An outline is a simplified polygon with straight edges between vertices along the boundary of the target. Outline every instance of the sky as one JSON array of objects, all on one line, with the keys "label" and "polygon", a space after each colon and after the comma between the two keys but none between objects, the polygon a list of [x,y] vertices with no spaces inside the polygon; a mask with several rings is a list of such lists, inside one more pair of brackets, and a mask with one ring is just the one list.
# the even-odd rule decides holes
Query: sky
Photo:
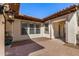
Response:
[{"label": "sky", "polygon": [[70,6],[71,5],[73,4],[70,3],[21,3],[20,6],[20,12],[19,10],[20,14],[21,14],[34,17],[36,18],[40,18],[41,19],[46,17],[57,12],[58,11]]}]

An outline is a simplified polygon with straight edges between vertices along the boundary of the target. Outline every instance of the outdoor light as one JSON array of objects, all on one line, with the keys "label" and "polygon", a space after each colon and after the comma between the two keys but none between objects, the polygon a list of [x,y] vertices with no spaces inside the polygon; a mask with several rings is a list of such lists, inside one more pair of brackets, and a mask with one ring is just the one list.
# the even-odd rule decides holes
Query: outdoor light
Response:
[{"label": "outdoor light", "polygon": [[6,18],[6,21],[9,21],[10,23],[14,22],[14,11],[10,9],[9,4],[5,4],[3,5],[4,7],[4,14]]},{"label": "outdoor light", "polygon": [[14,11],[10,10],[8,11],[6,11],[7,21],[9,21],[11,23],[15,22],[14,21]]}]

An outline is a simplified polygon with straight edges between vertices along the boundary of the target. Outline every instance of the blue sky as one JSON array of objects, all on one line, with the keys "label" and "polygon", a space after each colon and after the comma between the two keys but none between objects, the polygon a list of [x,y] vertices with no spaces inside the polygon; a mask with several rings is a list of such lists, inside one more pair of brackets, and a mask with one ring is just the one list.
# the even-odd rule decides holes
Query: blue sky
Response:
[{"label": "blue sky", "polygon": [[58,11],[63,9],[64,8],[68,7],[69,6],[73,4],[69,3],[21,3],[20,6],[20,14],[22,14],[30,16],[37,18],[40,18],[41,19],[46,17]]}]

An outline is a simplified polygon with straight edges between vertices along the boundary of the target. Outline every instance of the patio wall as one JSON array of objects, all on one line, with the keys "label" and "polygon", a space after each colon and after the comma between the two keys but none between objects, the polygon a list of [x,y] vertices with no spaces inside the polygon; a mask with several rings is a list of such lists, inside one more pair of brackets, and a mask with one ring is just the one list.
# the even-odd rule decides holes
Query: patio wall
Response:
[{"label": "patio wall", "polygon": [[[67,43],[68,42],[68,43],[76,44],[78,42],[76,41],[77,39],[76,39],[76,36],[78,31],[77,29],[78,29],[78,26],[77,26],[77,15],[76,15],[77,13],[76,12],[62,16],[51,20],[52,23],[52,27],[53,27],[53,35],[52,35],[54,37],[56,36],[58,37],[59,36],[57,32],[58,32],[57,23],[54,28],[54,23],[60,22],[60,21],[65,21],[65,34],[66,34],[65,37]],[[66,20],[66,21],[65,20]],[[62,33],[62,32],[61,33]]]},{"label": "patio wall", "polygon": [[[43,27],[40,28],[42,30],[40,30],[41,32],[40,34],[30,34],[28,33],[28,35],[21,35],[21,21],[27,22],[26,23],[38,23],[39,22],[27,21],[27,20],[20,20],[20,19],[15,19],[14,24],[13,24],[13,37],[14,37],[14,40],[13,41],[26,40],[26,39],[32,39],[33,38],[43,37]],[[41,26],[43,25],[40,22]],[[28,31],[28,32],[30,32]]]},{"label": "patio wall", "polygon": [[[38,37],[47,37],[47,38],[52,38],[52,39],[55,38],[55,36],[58,36],[59,34],[57,33],[58,32],[58,29],[57,26],[54,27],[54,23],[59,22],[67,20],[67,21],[65,22],[65,33],[66,33],[65,37],[66,37],[66,42],[68,42],[68,43],[73,43],[76,44],[76,34],[78,34],[76,33],[77,32],[77,17],[76,17],[76,12],[74,13],[69,14],[53,19],[52,19],[51,20],[47,21],[49,23],[49,34],[44,33],[44,23],[40,23],[40,22],[33,22],[34,21],[22,20],[22,19],[15,19],[14,24],[13,24],[13,38],[15,39],[13,41],[26,40],[26,39],[38,38]],[[42,32],[40,34],[30,34],[28,33],[28,35],[21,35],[21,21],[27,22],[26,23],[40,23],[41,25],[40,31]],[[10,26],[8,26],[8,25],[10,25],[10,24],[7,25],[8,26],[7,28],[8,28],[8,30],[11,30],[8,27],[10,27]],[[68,19],[68,20],[67,19]],[[46,22],[45,22],[46,23]],[[62,33],[62,32],[61,32]]]},{"label": "patio wall", "polygon": [[78,27],[77,29],[77,12],[76,12],[69,14],[66,22],[66,39],[68,43],[76,44],[77,43],[76,39],[77,31]]},{"label": "patio wall", "polygon": [[[58,32],[59,34],[59,27],[58,29],[59,24],[64,22],[66,20],[66,16],[68,15],[66,15],[53,19],[51,19],[50,23],[51,21],[51,31],[52,35],[51,33],[52,40],[54,38],[58,38],[59,36]],[[63,27],[60,33],[61,35],[62,37],[63,35]],[[62,24],[62,25],[66,26],[63,24]],[[65,31],[65,30],[64,29],[64,31]]]},{"label": "patio wall", "polygon": [[50,21],[48,21],[44,22],[50,24],[48,25],[49,29],[49,33],[45,33],[45,31],[44,28],[45,30],[44,23],[43,24],[43,37],[50,38],[50,25],[51,27]]}]

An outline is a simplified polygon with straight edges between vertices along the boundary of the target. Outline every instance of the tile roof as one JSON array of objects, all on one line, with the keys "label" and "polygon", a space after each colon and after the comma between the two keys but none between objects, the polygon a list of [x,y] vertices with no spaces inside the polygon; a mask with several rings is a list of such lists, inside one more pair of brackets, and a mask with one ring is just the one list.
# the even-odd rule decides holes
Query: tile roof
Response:
[{"label": "tile roof", "polygon": [[73,5],[71,6],[66,8],[59,11],[58,12],[51,15],[45,18],[42,19],[45,21],[50,20],[64,15],[71,13],[77,10],[78,8],[79,10],[79,6],[75,5]]},{"label": "tile roof", "polygon": [[[21,5],[16,3],[15,5],[12,5],[12,3],[10,8],[14,10],[15,7],[15,11],[18,13],[15,15],[15,18],[27,20],[39,22],[43,22],[56,18],[70,13],[75,12],[78,8],[79,10],[79,5],[73,5],[59,11],[58,12],[51,15],[45,18],[41,19],[35,18],[30,16],[24,15],[20,15],[19,12],[19,5]],[[13,7],[12,8],[12,6],[13,6]]]}]

